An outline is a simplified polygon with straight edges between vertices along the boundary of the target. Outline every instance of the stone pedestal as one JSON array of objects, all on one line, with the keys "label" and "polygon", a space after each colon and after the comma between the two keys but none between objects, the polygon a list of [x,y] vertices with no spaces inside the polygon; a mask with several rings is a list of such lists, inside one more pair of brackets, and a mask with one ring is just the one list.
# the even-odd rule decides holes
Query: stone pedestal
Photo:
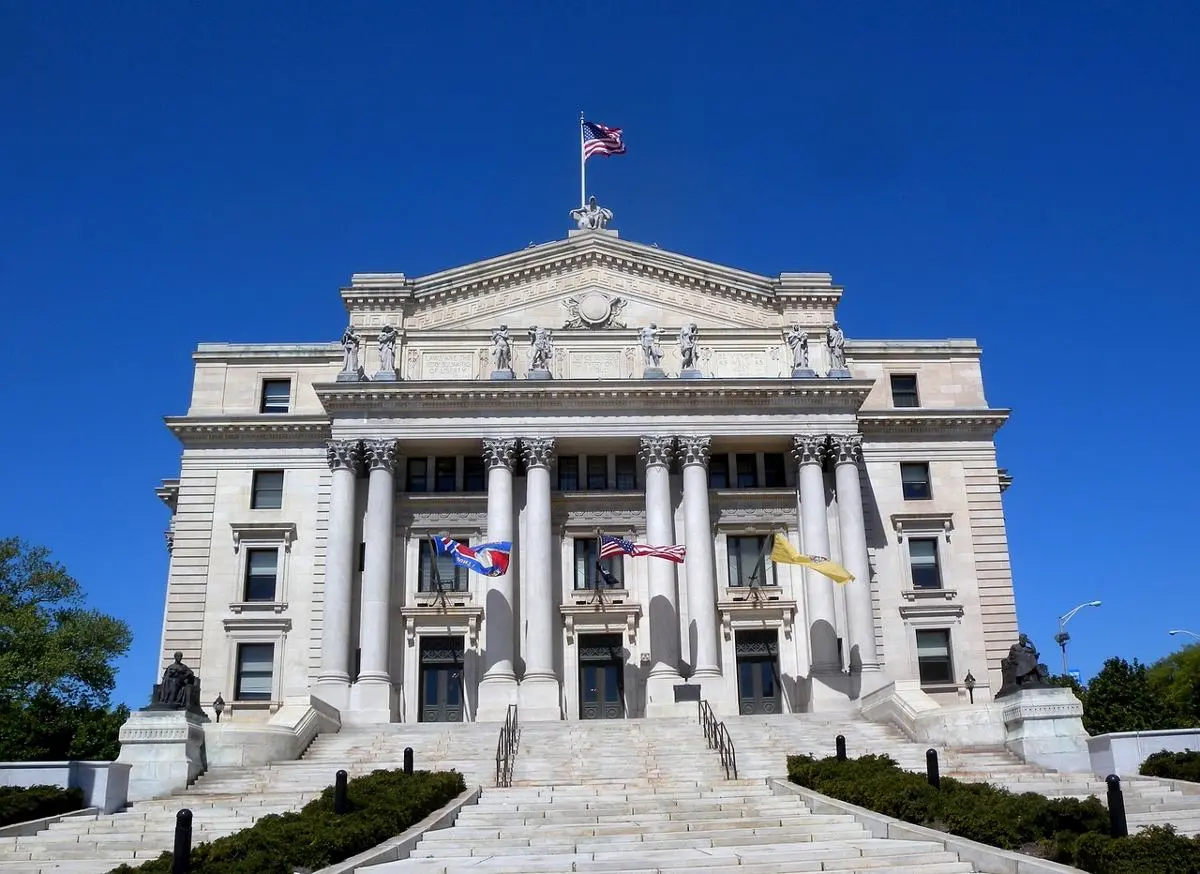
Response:
[{"label": "stone pedestal", "polygon": [[[518,704],[523,707],[518,700],[518,684],[514,677],[499,676],[489,677],[485,676],[480,682],[478,688],[478,699],[475,722],[502,722],[506,717],[509,704]],[[522,709],[519,716],[524,720],[525,714]]]},{"label": "stone pedestal", "polygon": [[694,368],[687,368],[680,371],[680,379],[699,379],[703,378],[703,374],[701,370]]},{"label": "stone pedestal", "polygon": [[647,678],[646,689],[645,716],[649,718],[696,718],[696,702],[677,701],[675,687],[681,683],[678,673],[656,676],[652,675]]},{"label": "stone pedestal", "polygon": [[350,687],[349,708],[341,713],[342,724],[350,726],[389,724],[395,720],[398,712],[398,697],[389,679],[361,679]]},{"label": "stone pedestal", "polygon": [[816,378],[816,372],[810,368],[804,367],[799,368],[793,368],[791,372],[791,378],[796,379]]},{"label": "stone pedestal", "polygon": [[543,369],[531,369],[527,371],[527,379],[534,380],[549,380],[553,378],[549,370]]},{"label": "stone pedestal", "polygon": [[498,381],[510,381],[515,379],[515,375],[514,371],[510,369],[504,370],[493,370],[490,374],[490,379]]},{"label": "stone pedestal", "polygon": [[182,710],[134,711],[119,731],[120,751],[117,761],[130,766],[128,800],[133,802],[165,796],[185,788],[203,772],[204,724],[210,720],[202,713]]},{"label": "stone pedestal", "polygon": [[339,373],[336,378],[336,382],[359,382],[367,380],[364,369],[360,367],[357,372],[350,372],[344,371]]},{"label": "stone pedestal", "polygon": [[375,381],[398,381],[398,372],[394,370],[385,371],[381,370],[376,372],[372,379]]},{"label": "stone pedestal", "polygon": [[659,367],[645,367],[643,374],[643,378],[648,379],[665,379],[666,377],[665,371]]},{"label": "stone pedestal", "polygon": [[1089,736],[1082,725],[1083,705],[1070,689],[1059,687],[1025,688],[999,699],[997,703],[1001,705],[1006,737],[1005,747],[1026,762],[1065,773],[1090,773],[1091,765],[1087,740]]},{"label": "stone pedestal", "polygon": [[833,379],[850,378],[851,376],[850,371],[845,368],[836,368],[830,370],[827,377]]},{"label": "stone pedestal", "polygon": [[531,677],[523,680],[517,689],[518,697],[519,718],[523,722],[562,720],[559,685],[556,679],[544,677]]}]

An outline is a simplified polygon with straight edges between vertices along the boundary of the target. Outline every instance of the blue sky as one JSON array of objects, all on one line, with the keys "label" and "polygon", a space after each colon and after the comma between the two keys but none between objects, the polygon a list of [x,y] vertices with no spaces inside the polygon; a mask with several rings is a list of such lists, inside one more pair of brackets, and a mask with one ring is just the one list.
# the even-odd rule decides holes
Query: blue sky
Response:
[{"label": "blue sky", "polygon": [[1166,629],[1199,626],[1196,567],[1186,559],[1197,525],[1195,305],[1200,192],[1200,65],[1193,48],[1200,12],[1196,3],[982,2],[733,4],[69,3],[0,3],[0,277],[7,330],[0,349],[7,427],[0,430],[0,452],[6,460],[0,532],[48,545],[84,584],[93,603],[129,620],[137,637],[121,671],[117,699],[142,704],[155,670],[167,560],[156,483],[177,473],[179,448],[160,418],[187,410],[193,348],[198,341],[336,341],[345,322],[337,291],[353,271],[429,272],[564,236],[578,192],[577,114],[626,129],[628,156],[589,162],[589,184],[625,237],[763,273],[828,270],[847,291],[839,316],[849,338],[977,338],[982,345],[989,402],[1015,410],[998,439],[1000,458],[1017,480],[1005,498],[1020,621],[1055,667],[1055,617],[1085,599],[1105,600],[1073,621],[1072,663],[1089,676],[1110,653],[1151,660],[1179,645]]}]

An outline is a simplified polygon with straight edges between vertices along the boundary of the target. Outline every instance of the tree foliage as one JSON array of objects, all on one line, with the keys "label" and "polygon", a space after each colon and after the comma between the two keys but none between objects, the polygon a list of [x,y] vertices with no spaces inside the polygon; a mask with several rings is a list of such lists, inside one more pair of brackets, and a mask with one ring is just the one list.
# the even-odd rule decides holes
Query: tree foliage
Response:
[{"label": "tree foliage", "polygon": [[1162,702],[1176,717],[1176,727],[1200,727],[1200,644],[1192,644],[1157,661],[1148,670],[1148,679],[1151,687],[1160,698]]},{"label": "tree foliage", "polygon": [[1116,657],[1106,660],[1100,672],[1084,686],[1070,676],[1050,677],[1050,684],[1071,688],[1084,704],[1084,726],[1090,734],[1187,728],[1200,725],[1200,645],[1194,645],[1164,657],[1150,666]]},{"label": "tree foliage", "polygon": [[86,606],[80,584],[42,547],[32,546],[16,538],[0,539],[0,760],[25,760],[79,758],[111,758],[116,752],[116,731],[128,713],[126,708],[109,709],[109,697],[115,684],[115,660],[128,650],[132,637],[126,622]]}]

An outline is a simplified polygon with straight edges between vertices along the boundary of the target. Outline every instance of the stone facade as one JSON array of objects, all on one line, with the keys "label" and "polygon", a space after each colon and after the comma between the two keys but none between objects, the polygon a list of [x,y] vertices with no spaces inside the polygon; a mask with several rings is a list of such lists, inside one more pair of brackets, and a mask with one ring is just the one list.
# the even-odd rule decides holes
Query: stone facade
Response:
[{"label": "stone facade", "polygon": [[[998,665],[1017,633],[1001,494],[1009,479],[997,466],[993,437],[1008,415],[985,401],[978,346],[972,341],[865,341],[846,341],[850,378],[830,378],[825,336],[843,292],[827,274],[756,275],[619,239],[613,231],[578,231],[563,240],[431,275],[357,274],[340,294],[361,342],[359,374],[379,373],[378,333],[394,326],[396,380],[343,374],[341,344],[200,344],[190,408],[166,423],[184,445],[180,473],[157,492],[172,511],[162,663],[178,650],[234,720],[264,719],[286,702],[314,694],[341,711],[343,723],[502,718],[508,703],[520,704],[523,719],[656,715],[676,712],[677,685],[697,684],[716,711],[844,711],[891,681],[917,680],[938,701],[959,701],[968,670],[977,678],[976,700],[987,700],[1000,684]],[[513,540],[512,566],[501,578],[455,571],[444,563],[435,582],[428,537],[446,534],[466,541]],[[596,539],[601,532],[655,545],[686,544],[686,562],[627,557],[607,566],[617,584],[596,592]],[[831,556],[857,576],[843,587],[801,567],[760,562],[761,546],[777,531],[803,552]],[[645,379],[636,329],[652,323],[662,328],[665,379]],[[531,326],[554,331],[548,379],[529,380]],[[793,324],[809,334],[811,378],[795,378],[785,333]],[[679,328],[696,323],[700,378],[680,379]],[[502,323],[511,329],[513,380],[493,375],[492,333]]]}]

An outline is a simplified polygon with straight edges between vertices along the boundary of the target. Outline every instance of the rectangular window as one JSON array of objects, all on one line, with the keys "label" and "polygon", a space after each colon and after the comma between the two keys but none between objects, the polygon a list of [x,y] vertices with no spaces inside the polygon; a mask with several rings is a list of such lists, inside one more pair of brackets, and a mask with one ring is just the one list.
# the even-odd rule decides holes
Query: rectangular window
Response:
[{"label": "rectangular window", "polygon": [[740,587],[753,585],[772,586],[776,584],[774,563],[763,553],[768,538],[760,536],[728,536],[727,541],[728,567],[729,586]]},{"label": "rectangular window", "polygon": [[903,496],[904,500],[928,500],[932,498],[929,467],[928,463],[901,463],[900,468]]},{"label": "rectangular window", "polygon": [[251,549],[247,550],[244,600],[274,602],[276,597],[276,590],[279,552],[277,548],[268,549]]},{"label": "rectangular window", "polygon": [[466,456],[463,461],[464,472],[463,487],[465,492],[486,492],[486,474],[484,458],[475,456]]},{"label": "rectangular window", "polygon": [[758,487],[757,464],[756,454],[752,453],[738,453],[736,457],[737,488],[754,488]]},{"label": "rectangular window", "polygon": [[290,379],[269,379],[263,381],[260,408],[260,413],[288,413],[290,408]]},{"label": "rectangular window", "polygon": [[[419,541],[419,552],[418,587],[420,592],[438,592],[437,580],[440,579],[442,589],[446,591],[464,592],[468,590],[468,570],[455,564],[450,556],[436,555],[436,574],[433,560],[435,553],[431,542],[427,537]],[[460,543],[467,542],[460,539]]]},{"label": "rectangular window", "polygon": [[616,460],[616,490],[632,491],[637,489],[637,466],[636,455],[617,455]]},{"label": "rectangular window", "polygon": [[453,457],[437,457],[435,461],[435,492],[453,492],[456,488],[456,479],[457,459]]},{"label": "rectangular window", "polygon": [[729,487],[729,462],[728,455],[724,454],[713,454],[710,459],[708,468],[709,480],[709,489],[724,489]]},{"label": "rectangular window", "polygon": [[282,505],[284,471],[253,471],[251,509],[280,509]]},{"label": "rectangular window", "polygon": [[938,560],[937,543],[936,538],[909,538],[910,563],[913,585],[915,589],[942,589],[942,582]]},{"label": "rectangular window", "polygon": [[920,681],[924,685],[941,685],[954,683],[954,675],[951,657],[950,642],[950,631],[946,629],[922,629],[916,631],[916,641]]},{"label": "rectangular window", "polygon": [[558,456],[557,460],[558,476],[558,487],[560,491],[574,491],[579,489],[579,465],[577,456]]},{"label": "rectangular window", "polygon": [[608,473],[606,456],[594,456],[588,455],[586,461],[587,490],[606,490],[608,483],[607,479]]},{"label": "rectangular window", "polygon": [[919,407],[916,375],[904,375],[892,374],[890,380],[893,406],[899,408]]},{"label": "rectangular window", "polygon": [[594,588],[623,588],[623,563],[621,555],[599,560],[604,573],[597,572],[598,545],[596,537],[574,538],[574,589],[579,590]]},{"label": "rectangular window", "polygon": [[428,492],[428,459],[424,457],[411,457],[407,459],[406,491],[413,492]]},{"label": "rectangular window", "polygon": [[783,453],[764,453],[764,472],[765,480],[764,487],[769,488],[781,488],[786,486],[786,470],[784,457]]},{"label": "rectangular window", "polygon": [[274,643],[240,643],[237,650],[236,689],[236,701],[268,701],[272,699],[272,690]]}]

